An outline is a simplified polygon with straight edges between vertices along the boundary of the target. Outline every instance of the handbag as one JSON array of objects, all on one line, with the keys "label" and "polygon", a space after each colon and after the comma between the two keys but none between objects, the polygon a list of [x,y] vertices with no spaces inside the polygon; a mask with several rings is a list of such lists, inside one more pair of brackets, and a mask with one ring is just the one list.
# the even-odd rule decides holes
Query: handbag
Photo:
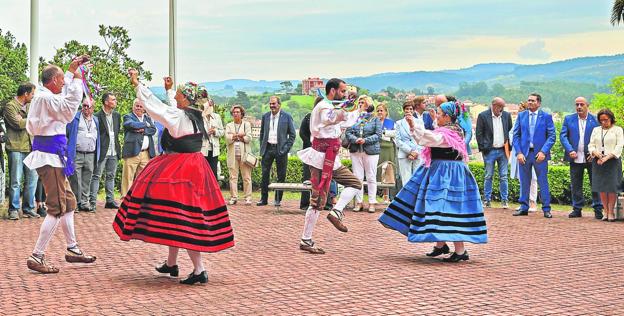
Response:
[{"label": "handbag", "polygon": [[340,138],[341,140],[341,147],[348,149],[350,146],[350,142],[346,136],[346,131],[342,133]]},{"label": "handbag", "polygon": [[258,157],[250,153],[246,153],[245,157],[243,159],[243,163],[244,163],[250,167],[254,168],[258,166],[259,165],[259,161]]}]

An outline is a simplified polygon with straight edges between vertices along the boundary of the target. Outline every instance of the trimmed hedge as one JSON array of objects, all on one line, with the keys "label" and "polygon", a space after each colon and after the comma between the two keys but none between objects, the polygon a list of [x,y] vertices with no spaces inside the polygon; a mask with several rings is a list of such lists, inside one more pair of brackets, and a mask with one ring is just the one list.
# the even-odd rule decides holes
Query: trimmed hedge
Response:
[{"label": "trimmed hedge", "polygon": [[[571,204],[570,181],[569,166],[549,166],[548,179],[552,202],[560,204]],[[292,156],[288,158],[286,182],[293,183],[298,183],[302,182],[302,163],[297,156]],[[484,172],[484,164],[481,162],[470,162],[469,167],[473,174],[480,188],[481,194],[483,194]],[[229,187],[229,172],[227,167],[225,155],[221,155],[219,159],[221,166],[221,173],[224,178],[221,182],[221,186],[225,192]],[[519,180],[509,178],[509,201],[517,201],[519,198]],[[252,183],[254,190],[258,190],[261,182],[261,168],[257,167],[252,172]],[[587,173],[584,179],[584,193],[587,204],[591,204],[591,192]],[[498,177],[495,172],[493,183],[493,192],[492,197],[495,201],[499,199]],[[124,160],[120,160],[119,163],[116,176],[116,189],[119,191],[121,181],[121,171]],[[276,175],[275,164],[272,170],[271,180],[275,183]],[[351,160],[342,160],[343,165],[351,167]],[[242,190],[242,179],[239,177],[239,186]],[[103,189],[103,179],[101,179],[100,189]]]},{"label": "trimmed hedge", "polygon": [[[552,202],[560,204],[570,204],[571,200],[569,166],[549,166],[549,170],[548,179]],[[302,182],[302,163],[297,156],[291,156],[288,160],[286,182],[293,183],[298,183]],[[481,162],[472,162],[468,164],[480,188],[481,194],[483,194],[484,172],[484,164]],[[520,191],[519,180],[509,178],[508,184],[509,188],[509,201],[518,201]],[[224,177],[222,184],[222,188],[227,189],[229,186],[229,175],[224,155],[220,159],[222,168],[221,170]],[[261,180],[261,167],[253,169],[252,176],[252,181],[254,190],[258,190]],[[584,194],[587,202],[591,204],[591,192],[588,177],[586,173],[584,181]],[[496,173],[493,180],[493,199],[498,201],[499,193],[499,182]],[[342,160],[343,165],[351,167],[351,160]],[[276,178],[275,165],[272,170],[272,183]],[[239,186],[242,187],[242,180],[239,179]]]}]

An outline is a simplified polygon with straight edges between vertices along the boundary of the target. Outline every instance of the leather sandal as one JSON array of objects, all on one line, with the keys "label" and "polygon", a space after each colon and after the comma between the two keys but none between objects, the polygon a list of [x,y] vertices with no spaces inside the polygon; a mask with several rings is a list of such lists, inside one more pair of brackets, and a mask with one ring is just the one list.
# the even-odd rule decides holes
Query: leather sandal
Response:
[{"label": "leather sandal", "polygon": [[306,251],[312,254],[325,254],[325,251],[321,248],[314,245],[315,243],[311,240],[301,240],[300,246],[300,250]]}]

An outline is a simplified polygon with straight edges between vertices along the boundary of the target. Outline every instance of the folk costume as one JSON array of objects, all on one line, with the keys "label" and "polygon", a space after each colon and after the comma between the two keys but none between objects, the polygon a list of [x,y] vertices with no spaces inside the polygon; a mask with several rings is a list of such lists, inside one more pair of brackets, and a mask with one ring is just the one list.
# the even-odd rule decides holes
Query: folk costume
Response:
[{"label": "folk costume", "polygon": [[[464,141],[463,127],[456,123],[438,127],[434,131],[426,130],[421,120],[414,120],[414,129],[410,132],[418,144],[425,147],[422,152],[423,165],[418,168],[409,181],[397,195],[379,219],[384,226],[395,230],[406,236],[410,242],[460,242],[487,243],[487,229],[478,186],[466,163],[468,158]],[[462,114],[459,105],[448,101],[441,106],[444,112],[455,119]]]},{"label": "folk costume", "polygon": [[[173,89],[167,92],[171,106],[164,104],[144,85],[138,84],[136,96],[144,102],[144,108],[151,117],[165,126],[162,138],[162,145],[165,153],[151,160],[138,176],[123,199],[113,223],[113,228],[122,240],[127,241],[133,239],[169,246],[169,259],[157,271],[177,276],[177,266],[171,262],[176,260],[179,247],[187,250],[197,271],[198,264],[203,269],[200,252],[217,252],[234,246],[234,237],[226,206],[217,181],[208,163],[201,152],[203,137],[207,136],[200,110],[189,107],[184,110],[177,108]],[[200,97],[207,97],[206,89],[188,82],[180,91],[193,105]],[[206,276],[201,283],[208,281]]]},{"label": "folk costume", "polygon": [[41,180],[47,196],[47,214],[41,226],[39,236],[32,254],[27,261],[28,268],[41,273],[58,273],[59,269],[46,262],[44,254],[49,242],[60,224],[68,246],[65,258],[67,262],[91,263],[96,260],[96,256],[87,256],[79,249],[76,239],[74,227],[74,212],[77,207],[76,197],[72,191],[67,177],[73,173],[74,165],[72,158],[68,153],[66,130],[66,125],[74,119],[83,96],[82,79],[74,77],[74,73],[66,72],[64,76],[65,85],[61,94],[55,94],[44,86],[39,87],[35,96],[32,100],[26,123],[26,128],[29,133],[34,136],[31,153],[24,159],[24,163],[28,168],[36,170]]},{"label": "folk costume", "polygon": [[326,218],[340,231],[346,232],[347,228],[342,222],[344,218],[343,209],[360,191],[362,187],[361,181],[347,168],[341,164],[340,160],[337,156],[341,143],[340,139],[341,131],[340,124],[346,121],[351,125],[355,124],[359,113],[335,109],[331,102],[325,99],[319,102],[314,108],[310,117],[310,129],[312,141],[312,147],[301,150],[297,154],[303,163],[310,167],[312,187],[310,205],[306,212],[303,232],[300,244],[300,249],[311,253],[320,254],[324,253],[323,249],[314,246],[312,239],[312,233],[321,211],[326,204],[330,185],[332,179],[345,187],[340,196],[338,201]]}]

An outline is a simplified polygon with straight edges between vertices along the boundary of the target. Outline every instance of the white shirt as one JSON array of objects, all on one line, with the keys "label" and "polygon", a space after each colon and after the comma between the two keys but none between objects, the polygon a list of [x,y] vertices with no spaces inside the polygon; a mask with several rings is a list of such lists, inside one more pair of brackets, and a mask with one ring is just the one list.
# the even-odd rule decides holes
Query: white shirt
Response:
[{"label": "white shirt", "polygon": [[87,152],[95,152],[97,143],[97,134],[98,132],[92,115],[88,120],[81,113],[79,120],[77,135],[76,146],[76,151]]},{"label": "white shirt", "polygon": [[169,101],[169,105],[162,103],[148,88],[141,84],[139,84],[136,89],[137,97],[144,102],[144,108],[153,120],[160,122],[169,132],[172,137],[177,138],[195,133],[193,127],[192,121],[187,116],[183,110],[177,108],[177,103],[174,98],[175,94],[175,90],[168,90],[167,94]]},{"label": "white shirt", "polygon": [[114,129],[113,118],[113,112],[112,110],[110,114],[105,111],[103,111],[105,115],[105,122],[103,123],[107,124],[107,126],[109,137],[109,145],[106,156],[116,156],[115,141]]},{"label": "white shirt", "polygon": [[[141,151],[146,150],[149,148],[149,138],[148,136],[144,134],[143,140],[142,143]],[[144,115],[138,116],[137,115],[133,113],[138,119],[141,122],[145,122],[145,117]],[[150,124],[146,122],[147,127],[151,127],[148,125]]]},{"label": "white shirt", "polygon": [[[55,94],[43,86],[36,90],[36,93],[31,103],[29,112],[27,116],[26,128],[29,134],[36,136],[43,136],[66,135],[66,125],[73,120],[81,102],[83,91],[81,79],[74,79],[72,73],[66,72],[64,76],[65,83],[63,90],[60,94]],[[48,165],[58,168],[63,168],[63,164],[57,155],[38,151],[32,151],[24,160],[24,164],[29,168],[33,170]]]},{"label": "white shirt", "polygon": [[577,148],[577,158],[573,161],[576,163],[585,163],[586,161],[585,157],[586,155],[584,151],[584,145],[585,132],[587,121],[587,117],[584,119],[577,115],[578,116],[579,136],[579,140]]},{"label": "white shirt", "polygon": [[[310,126],[311,138],[329,138],[338,139],[341,134],[341,125],[353,126],[357,121],[359,114],[357,111],[351,112],[346,112],[342,110],[334,109],[333,105],[324,100],[316,105],[312,111],[310,118]],[[322,169],[325,156],[325,152],[319,152],[310,147],[296,153],[303,163],[310,165],[318,169]],[[342,165],[338,156],[334,162],[333,170],[339,169]]]},{"label": "white shirt", "polygon": [[268,143],[271,144],[277,144],[278,142],[277,134],[280,115],[282,111],[278,111],[278,113],[274,115],[271,112],[270,117],[269,126]]},{"label": "white shirt", "polygon": [[504,146],[504,133],[502,121],[502,112],[500,116],[496,116],[492,113],[493,131],[493,143],[492,147],[495,148],[500,148]]}]

